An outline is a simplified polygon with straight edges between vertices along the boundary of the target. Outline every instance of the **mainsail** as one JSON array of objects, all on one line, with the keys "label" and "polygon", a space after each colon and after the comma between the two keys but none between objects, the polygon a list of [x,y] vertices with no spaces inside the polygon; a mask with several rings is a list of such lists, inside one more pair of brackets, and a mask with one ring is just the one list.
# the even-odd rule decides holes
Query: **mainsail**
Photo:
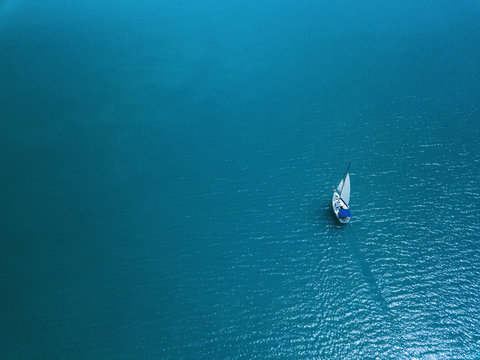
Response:
[{"label": "mainsail", "polygon": [[349,174],[350,164],[349,164],[336,190],[334,190],[332,200],[332,207],[335,214],[337,218],[340,222],[344,224],[348,223],[352,215],[349,208],[349,204],[351,191],[350,175]]},{"label": "mainsail", "polygon": [[[347,173],[345,179],[343,187],[340,193],[340,196],[348,206],[349,203],[350,197],[350,178],[349,173]],[[343,182],[343,178],[342,180],[341,184]]]}]

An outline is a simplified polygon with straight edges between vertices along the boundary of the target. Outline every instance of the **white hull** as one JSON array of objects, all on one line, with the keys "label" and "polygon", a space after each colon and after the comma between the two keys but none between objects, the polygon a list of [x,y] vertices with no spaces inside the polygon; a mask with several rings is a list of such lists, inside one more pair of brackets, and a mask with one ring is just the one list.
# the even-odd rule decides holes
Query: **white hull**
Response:
[{"label": "white hull", "polygon": [[332,199],[332,207],[335,214],[339,222],[343,223],[344,224],[348,223],[350,221],[350,217],[341,218],[339,215],[339,211],[341,208],[345,209],[349,209],[348,205],[340,198],[339,194],[335,191],[334,191]]}]

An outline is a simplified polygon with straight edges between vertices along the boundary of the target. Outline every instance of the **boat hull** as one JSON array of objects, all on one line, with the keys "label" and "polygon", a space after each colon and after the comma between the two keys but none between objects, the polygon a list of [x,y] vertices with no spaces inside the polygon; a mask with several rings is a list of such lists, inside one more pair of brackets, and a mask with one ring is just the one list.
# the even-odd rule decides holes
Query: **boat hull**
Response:
[{"label": "boat hull", "polygon": [[348,205],[342,200],[336,191],[334,191],[332,199],[332,208],[335,215],[340,223],[345,224],[349,222],[350,221],[350,217],[340,217],[339,215],[340,209],[349,209]]}]

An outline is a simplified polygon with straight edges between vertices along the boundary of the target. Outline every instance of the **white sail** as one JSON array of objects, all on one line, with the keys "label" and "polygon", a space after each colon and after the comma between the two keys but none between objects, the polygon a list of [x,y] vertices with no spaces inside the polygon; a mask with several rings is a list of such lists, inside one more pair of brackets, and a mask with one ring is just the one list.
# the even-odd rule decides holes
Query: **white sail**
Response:
[{"label": "white sail", "polygon": [[344,180],[342,177],[342,179],[338,186],[337,185],[337,190],[341,192],[342,190],[343,184],[344,186]]},{"label": "white sail", "polygon": [[[350,177],[348,172],[345,178],[345,182],[342,190],[340,195],[341,197],[347,205],[349,204],[350,196]],[[342,180],[343,182],[343,179]]]}]

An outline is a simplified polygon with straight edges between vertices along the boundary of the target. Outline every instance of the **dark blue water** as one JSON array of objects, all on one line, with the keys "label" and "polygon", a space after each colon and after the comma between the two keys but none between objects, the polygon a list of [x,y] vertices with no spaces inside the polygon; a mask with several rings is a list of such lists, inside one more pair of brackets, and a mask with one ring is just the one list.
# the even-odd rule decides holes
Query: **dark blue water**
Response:
[{"label": "dark blue water", "polygon": [[[186,1],[40,1],[8,0],[0,3],[0,138],[1,289],[0,358],[5,359],[374,359],[477,359],[480,355],[480,186],[478,181],[480,161],[480,7],[477,1]],[[351,223],[340,227],[330,208],[331,193],[351,160]]]}]

